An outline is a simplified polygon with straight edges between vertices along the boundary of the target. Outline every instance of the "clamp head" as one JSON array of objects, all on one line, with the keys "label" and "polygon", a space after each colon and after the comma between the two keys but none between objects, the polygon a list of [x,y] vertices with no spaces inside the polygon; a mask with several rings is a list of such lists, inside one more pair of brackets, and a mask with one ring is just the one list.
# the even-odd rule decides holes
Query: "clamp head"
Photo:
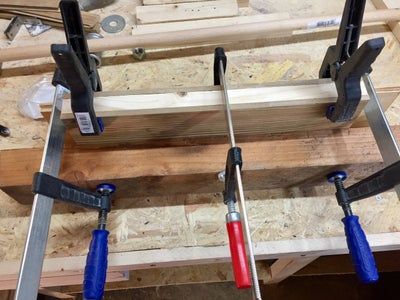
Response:
[{"label": "clamp head", "polygon": [[101,194],[111,194],[115,192],[116,190],[116,186],[112,184],[106,183],[101,183],[103,184],[99,184],[96,188],[96,191]]},{"label": "clamp head", "polygon": [[327,179],[329,183],[334,183],[335,179],[336,178],[340,178],[342,182],[343,181],[346,180],[348,176],[346,172],[344,171],[336,171],[327,175]]}]

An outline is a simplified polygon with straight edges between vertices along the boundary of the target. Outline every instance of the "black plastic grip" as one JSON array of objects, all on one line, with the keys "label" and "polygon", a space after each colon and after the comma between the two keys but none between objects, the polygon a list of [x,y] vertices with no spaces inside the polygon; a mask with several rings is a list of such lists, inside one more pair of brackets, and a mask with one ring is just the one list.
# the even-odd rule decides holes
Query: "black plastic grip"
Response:
[{"label": "black plastic grip", "polygon": [[[93,91],[90,79],[81,64],[70,45],[62,44],[53,44],[51,47],[51,53],[58,67],[61,71],[71,91],[71,108],[78,123],[82,135],[97,135],[102,132],[97,121],[96,115],[93,106]],[[82,120],[79,120],[80,116],[86,119]],[[81,122],[85,122],[83,126]],[[84,125],[86,125],[86,130],[84,126]]]},{"label": "black plastic grip", "polygon": [[225,205],[226,204],[231,201],[236,202],[236,198],[235,194],[236,188],[236,165],[239,165],[240,169],[242,168],[242,163],[241,148],[237,147],[231,147],[228,151],[226,163],[225,174],[225,189],[223,193],[224,201]]},{"label": "black plastic grip", "polygon": [[74,204],[82,206],[93,209],[110,211],[110,201],[104,201],[101,195],[89,192],[85,190],[57,178],[41,172],[36,172],[34,176],[32,187],[32,192],[36,194],[40,194],[54,199],[58,199]]},{"label": "black plastic grip", "polygon": [[222,60],[224,68],[224,73],[226,70],[227,62],[227,58],[225,54],[224,50],[222,47],[218,47],[215,49],[214,60],[214,85],[220,85],[220,79],[219,75],[220,61]]},{"label": "black plastic grip", "polygon": [[347,198],[349,202],[360,200],[368,197],[373,196],[386,191],[394,187],[400,183],[400,161],[399,161],[377,172],[357,183],[345,189],[347,194]]}]

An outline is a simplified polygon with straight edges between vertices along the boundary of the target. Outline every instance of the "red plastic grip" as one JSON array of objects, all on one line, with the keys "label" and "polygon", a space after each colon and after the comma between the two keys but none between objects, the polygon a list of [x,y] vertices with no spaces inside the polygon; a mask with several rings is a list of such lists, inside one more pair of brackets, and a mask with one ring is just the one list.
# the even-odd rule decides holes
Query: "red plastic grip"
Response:
[{"label": "red plastic grip", "polygon": [[235,280],[236,285],[238,289],[246,289],[251,287],[251,282],[248,261],[247,259],[245,246],[243,233],[242,229],[242,225],[240,221],[234,221],[232,222],[226,223],[228,233],[230,250],[232,261],[233,272]]}]

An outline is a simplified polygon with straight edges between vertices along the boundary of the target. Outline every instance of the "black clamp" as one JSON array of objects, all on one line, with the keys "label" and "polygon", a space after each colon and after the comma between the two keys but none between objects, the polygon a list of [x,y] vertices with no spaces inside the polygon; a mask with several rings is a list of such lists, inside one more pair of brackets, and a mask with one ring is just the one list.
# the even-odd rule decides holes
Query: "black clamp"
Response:
[{"label": "black clamp", "polygon": [[231,202],[236,203],[236,194],[235,196],[236,188],[236,166],[238,165],[241,171],[243,161],[242,163],[241,148],[237,147],[233,147],[229,149],[227,156],[225,172],[225,188],[223,192],[224,204],[227,204]]},{"label": "black clamp", "polygon": [[32,192],[35,194],[40,194],[51,198],[56,199],[76,205],[96,210],[100,212],[103,211],[107,213],[111,210],[111,194],[116,188],[112,185],[107,183],[108,189],[103,184],[98,193],[93,193],[52,176],[38,171],[34,176],[32,187]]},{"label": "black clamp", "polygon": [[376,38],[367,41],[357,50],[359,41],[366,0],[347,0],[345,6],[343,13],[336,45],[332,45],[328,49],[322,64],[319,74],[319,78],[331,78],[335,83],[338,95],[337,103],[328,107],[326,114],[327,118],[333,122],[345,122],[352,119],[356,111],[361,98],[361,86],[360,82],[363,75],[372,71],[371,66],[384,47],[385,43],[384,38]]},{"label": "black clamp", "polygon": [[220,85],[219,71],[220,69],[220,61],[222,61],[224,69],[224,73],[226,71],[227,63],[227,58],[224,51],[224,48],[220,47],[218,47],[215,49],[214,58],[214,68],[213,66],[214,74],[214,84],[215,86]]},{"label": "black clamp", "polygon": [[93,99],[94,91],[101,91],[102,89],[100,78],[98,73],[95,59],[90,55],[83,27],[82,17],[79,8],[79,3],[75,0],[62,0],[59,5],[64,25],[67,42],[69,44],[55,44],[51,45],[51,52],[58,68],[53,79],[53,84],[60,84],[69,89],[71,93],[71,107],[80,130],[81,135],[99,135],[103,130],[103,124],[101,118],[97,118],[93,106]]}]

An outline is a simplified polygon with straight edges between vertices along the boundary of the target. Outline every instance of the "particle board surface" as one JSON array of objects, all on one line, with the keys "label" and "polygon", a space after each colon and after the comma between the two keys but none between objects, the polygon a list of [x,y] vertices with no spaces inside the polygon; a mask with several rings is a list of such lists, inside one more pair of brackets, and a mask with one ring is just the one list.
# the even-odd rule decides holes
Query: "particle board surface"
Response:
[{"label": "particle board surface", "polygon": [[136,7],[137,20],[139,24],[156,23],[199,19],[203,19],[221,17],[228,17],[238,15],[238,6],[236,0],[217,0],[215,1],[210,1],[186,3],[147,6],[140,6]]}]

